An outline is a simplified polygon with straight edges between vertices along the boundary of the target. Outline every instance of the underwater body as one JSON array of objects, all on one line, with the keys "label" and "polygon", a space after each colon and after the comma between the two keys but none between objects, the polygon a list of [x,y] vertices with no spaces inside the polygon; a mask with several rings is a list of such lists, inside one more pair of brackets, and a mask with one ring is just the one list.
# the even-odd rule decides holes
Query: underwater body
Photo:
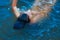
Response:
[{"label": "underwater body", "polygon": [[[59,6],[60,6],[60,0],[57,0],[54,6],[52,6],[52,10],[49,12],[48,17],[46,17],[43,20],[37,23],[34,24],[28,24],[25,26],[26,27],[20,30],[15,30],[13,29],[13,26],[16,20],[16,18],[11,9],[11,3],[13,2],[10,0],[10,1],[7,1],[5,2],[5,0],[2,0],[0,2],[1,5],[0,5],[0,40],[60,40],[59,36],[60,37],[60,7]],[[25,3],[26,2],[26,3],[29,3],[27,4],[28,5],[27,8],[25,8],[26,6],[22,6],[22,7],[20,6],[21,9],[23,9],[23,10],[27,10],[28,8],[31,8],[32,4],[30,4],[31,2],[29,0],[25,1],[25,0],[18,1],[18,4],[19,2],[24,2]],[[5,3],[7,3],[5,4]],[[6,5],[6,4],[8,4]],[[31,0],[32,1],[32,0]],[[33,2],[32,2],[33,3]],[[26,4],[25,4],[26,5]],[[31,6],[30,5],[31,5]],[[19,6],[18,6],[19,7]]]}]

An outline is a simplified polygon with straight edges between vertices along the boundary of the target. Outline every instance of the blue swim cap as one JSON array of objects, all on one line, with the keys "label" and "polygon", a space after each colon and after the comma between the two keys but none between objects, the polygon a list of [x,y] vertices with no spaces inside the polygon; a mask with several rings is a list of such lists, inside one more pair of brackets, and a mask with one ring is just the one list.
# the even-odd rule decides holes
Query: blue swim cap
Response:
[{"label": "blue swim cap", "polygon": [[30,22],[29,18],[27,14],[22,14],[17,20],[15,24],[14,25],[14,29],[20,29],[24,27],[25,25],[26,24]]}]

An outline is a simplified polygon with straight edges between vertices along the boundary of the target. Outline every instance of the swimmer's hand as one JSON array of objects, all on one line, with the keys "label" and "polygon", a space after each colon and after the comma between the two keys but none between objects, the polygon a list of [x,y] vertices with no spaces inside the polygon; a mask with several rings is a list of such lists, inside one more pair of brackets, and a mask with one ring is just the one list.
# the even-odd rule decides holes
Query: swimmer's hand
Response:
[{"label": "swimmer's hand", "polygon": [[13,0],[12,4],[12,8],[13,7],[17,5],[17,0]]}]

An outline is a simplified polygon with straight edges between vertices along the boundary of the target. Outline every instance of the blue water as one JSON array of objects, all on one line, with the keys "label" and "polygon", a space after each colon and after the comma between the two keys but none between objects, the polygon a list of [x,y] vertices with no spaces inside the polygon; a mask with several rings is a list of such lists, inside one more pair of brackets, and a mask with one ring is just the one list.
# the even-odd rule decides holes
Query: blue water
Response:
[{"label": "blue water", "polygon": [[17,5],[18,9],[19,7],[21,11],[25,11],[31,8],[34,2],[34,0],[18,0]]},{"label": "blue water", "polygon": [[1,0],[0,2],[0,6],[6,6],[11,5],[12,1],[13,0]]},{"label": "blue water", "polygon": [[[60,0],[57,0],[57,2],[55,3],[55,5],[52,7],[52,10],[48,13],[48,17],[43,19],[42,21],[35,24],[27,24],[25,27],[26,27],[20,30],[15,30],[13,29],[13,26],[16,20],[16,18],[11,9],[11,5],[10,6],[6,6],[6,4],[5,3],[3,3],[3,1],[2,2],[3,4],[5,4],[3,7],[2,6],[0,6],[0,40],[60,40]],[[1,2],[1,1],[0,2]],[[7,2],[6,2],[7,3]],[[9,3],[10,3],[10,2]],[[4,7],[5,6],[5,7]]]}]

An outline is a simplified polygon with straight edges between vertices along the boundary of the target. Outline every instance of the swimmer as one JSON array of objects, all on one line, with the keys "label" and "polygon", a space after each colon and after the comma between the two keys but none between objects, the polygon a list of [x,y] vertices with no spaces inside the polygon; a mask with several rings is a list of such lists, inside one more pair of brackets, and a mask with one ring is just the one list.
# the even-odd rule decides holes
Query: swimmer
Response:
[{"label": "swimmer", "polygon": [[[17,18],[23,13],[19,11],[19,7],[18,9],[16,5],[17,5],[17,0],[13,0],[12,7],[13,10]],[[37,12],[29,10],[25,12],[22,12],[26,14],[29,16],[30,22],[30,23],[34,23],[36,21],[33,21],[37,19],[33,18],[34,17],[32,16],[37,14]],[[37,17],[37,16],[36,15],[36,17]]]},{"label": "swimmer", "polygon": [[[17,1],[19,0],[13,0],[12,7],[13,11],[17,18],[18,18],[19,22],[22,22],[22,20],[24,25],[27,23],[36,23],[38,20],[43,18],[47,16],[47,14],[51,9],[51,7],[53,4],[52,0],[47,2],[45,1],[47,0],[43,1],[45,0],[41,1],[43,0],[35,0],[34,4],[33,4],[32,8],[27,11],[23,12],[21,12],[19,8],[17,8],[16,4],[17,6]],[[55,1],[54,2],[55,4]],[[19,23],[19,25],[20,25],[20,24]],[[15,26],[16,26],[16,25],[15,24]]]}]

